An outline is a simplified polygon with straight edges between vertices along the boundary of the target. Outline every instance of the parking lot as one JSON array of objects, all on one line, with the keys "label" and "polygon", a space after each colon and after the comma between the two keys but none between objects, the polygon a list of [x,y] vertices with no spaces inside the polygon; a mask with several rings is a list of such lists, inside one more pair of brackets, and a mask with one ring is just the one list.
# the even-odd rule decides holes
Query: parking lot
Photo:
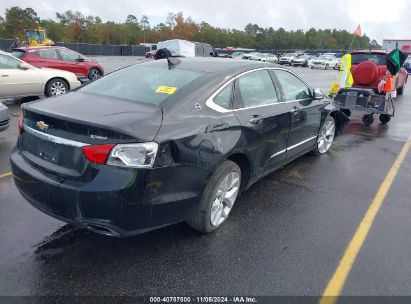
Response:
[{"label": "parking lot", "polygon": [[[12,117],[10,128],[0,134],[0,243],[0,295],[248,295],[253,296],[266,295],[321,295],[335,272],[362,220],[373,201],[378,198],[382,184],[411,133],[411,88],[409,83],[404,95],[397,99],[395,117],[386,125],[380,125],[377,118],[371,127],[364,127],[361,123],[362,113],[353,113],[351,121],[337,138],[330,152],[321,157],[306,155],[259,181],[240,197],[227,223],[213,234],[201,235],[182,223],[126,239],[118,239],[94,234],[86,230],[77,229],[45,215],[28,204],[16,190],[10,171],[9,154],[17,139],[17,122],[20,111],[20,101],[6,100]],[[350,269],[342,291],[342,295],[409,295],[411,283],[411,241],[411,204],[411,152],[397,168],[398,173],[381,206],[355,262]],[[310,84],[327,91],[336,73],[334,70],[313,70],[306,68],[291,68]],[[141,60],[134,57],[99,57],[108,72]]]}]

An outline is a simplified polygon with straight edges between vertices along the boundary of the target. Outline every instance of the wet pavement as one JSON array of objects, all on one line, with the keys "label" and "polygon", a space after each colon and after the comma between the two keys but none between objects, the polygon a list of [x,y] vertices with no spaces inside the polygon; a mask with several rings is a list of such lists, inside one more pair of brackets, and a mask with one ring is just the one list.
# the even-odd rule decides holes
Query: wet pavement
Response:
[{"label": "wet pavement", "polygon": [[[30,206],[17,191],[10,175],[0,179],[0,295],[320,295],[326,286],[357,227],[404,143],[411,134],[411,89],[409,85],[404,95],[398,98],[396,115],[388,125],[380,125],[377,119],[371,127],[361,126],[361,113],[353,113],[351,121],[337,138],[329,154],[319,157],[306,155],[261,180],[239,198],[229,220],[221,229],[210,235],[198,234],[183,223],[126,239],[118,239],[96,235],[83,229],[76,229],[44,214]],[[411,186],[411,157],[410,152],[403,163],[343,289],[343,295],[411,295],[411,243],[409,237],[411,233]],[[10,171],[8,156],[17,138],[17,116],[12,116],[11,127],[5,132],[0,133],[0,175]],[[328,88],[336,72],[295,68],[294,70],[315,87]],[[138,60],[128,57],[116,58],[101,58],[108,72]],[[19,115],[19,103],[8,101],[11,113]]]}]

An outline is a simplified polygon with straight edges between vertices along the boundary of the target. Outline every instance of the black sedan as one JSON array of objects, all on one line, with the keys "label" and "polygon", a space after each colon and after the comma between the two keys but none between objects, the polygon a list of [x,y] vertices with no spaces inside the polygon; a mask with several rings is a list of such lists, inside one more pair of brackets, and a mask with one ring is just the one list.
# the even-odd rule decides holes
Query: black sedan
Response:
[{"label": "black sedan", "polygon": [[211,58],[185,58],[173,61],[165,59],[134,65],[108,75],[66,95],[22,105],[23,117],[19,125],[20,136],[11,156],[12,170],[16,185],[23,196],[34,206],[44,212],[63,221],[88,228],[98,233],[114,236],[127,236],[183,221],[199,231],[207,233],[219,228],[228,217],[238,195],[264,176],[307,152],[322,154],[328,151],[333,141],[336,127],[336,113],[331,101],[290,71],[267,64],[250,61],[233,61]]}]

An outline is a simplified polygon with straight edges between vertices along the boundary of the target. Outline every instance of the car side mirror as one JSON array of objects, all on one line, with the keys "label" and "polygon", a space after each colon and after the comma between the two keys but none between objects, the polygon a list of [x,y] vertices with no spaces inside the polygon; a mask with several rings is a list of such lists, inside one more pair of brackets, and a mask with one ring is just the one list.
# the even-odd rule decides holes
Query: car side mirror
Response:
[{"label": "car side mirror", "polygon": [[313,95],[314,99],[317,100],[323,99],[323,94],[321,89],[320,88],[316,88],[315,90],[314,88]]},{"label": "car side mirror", "polygon": [[74,61],[79,62],[84,62],[84,58],[78,58]]},{"label": "car side mirror", "polygon": [[25,63],[20,63],[18,66],[19,69],[23,70],[27,70],[31,68],[31,66],[29,64]]}]

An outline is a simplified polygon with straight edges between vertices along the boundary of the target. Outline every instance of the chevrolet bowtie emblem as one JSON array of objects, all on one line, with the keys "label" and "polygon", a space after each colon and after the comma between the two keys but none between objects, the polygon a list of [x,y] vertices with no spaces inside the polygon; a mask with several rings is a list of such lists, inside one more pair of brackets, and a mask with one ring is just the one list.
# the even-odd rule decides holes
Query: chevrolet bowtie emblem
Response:
[{"label": "chevrolet bowtie emblem", "polygon": [[36,124],[37,127],[42,130],[47,130],[49,126],[49,124],[48,126],[45,122],[41,121],[38,121]]}]

